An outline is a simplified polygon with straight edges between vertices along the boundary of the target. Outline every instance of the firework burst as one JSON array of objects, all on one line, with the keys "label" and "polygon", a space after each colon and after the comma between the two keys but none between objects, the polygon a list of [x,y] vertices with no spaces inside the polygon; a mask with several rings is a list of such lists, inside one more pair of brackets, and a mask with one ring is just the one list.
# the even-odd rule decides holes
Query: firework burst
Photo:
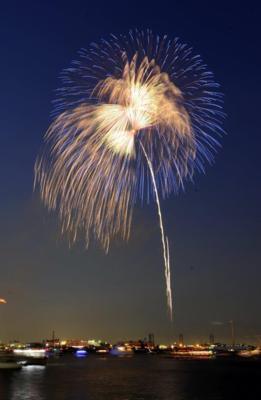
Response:
[{"label": "firework burst", "polygon": [[218,143],[216,139],[222,132],[222,97],[214,80],[199,56],[193,54],[193,50],[179,41],[153,35],[151,31],[143,32],[136,31],[117,37],[112,35],[98,44],[93,44],[86,50],[80,50],[79,59],[62,73],[63,87],[59,89],[54,109],[54,120],[46,134],[44,154],[37,159],[35,167],[35,183],[39,184],[42,201],[50,210],[58,210],[63,232],[69,232],[74,241],[80,231],[84,232],[87,247],[92,237],[100,242],[107,252],[113,238],[119,234],[124,240],[129,238],[134,204],[139,200],[157,200],[163,250],[169,311],[172,315],[172,297],[171,293],[168,240],[164,233],[159,196],[165,198],[182,187],[186,179],[192,179],[195,170],[204,171],[205,163],[212,162]]}]

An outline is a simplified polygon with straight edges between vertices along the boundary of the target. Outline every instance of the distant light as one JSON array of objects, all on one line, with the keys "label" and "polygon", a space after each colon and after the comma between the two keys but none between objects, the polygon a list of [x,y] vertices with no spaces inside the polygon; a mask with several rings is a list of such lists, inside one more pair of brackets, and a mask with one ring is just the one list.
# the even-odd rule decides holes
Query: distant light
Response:
[{"label": "distant light", "polygon": [[122,351],[121,352],[125,351],[125,346],[117,346],[118,351]]},{"label": "distant light", "polygon": [[87,355],[87,351],[83,349],[78,349],[76,352],[76,356],[79,357],[83,357]]},{"label": "distant light", "polygon": [[100,345],[101,341],[99,340],[94,339],[90,339],[89,341],[88,339],[88,345],[94,346],[97,347]]},{"label": "distant light", "polygon": [[168,347],[166,345],[162,344],[160,344],[159,347],[159,349],[164,350],[166,350]]},{"label": "distant light", "polygon": [[0,304],[7,304],[7,301],[5,299],[1,298],[0,299]]},{"label": "distant light", "polygon": [[44,370],[46,366],[44,365],[26,365],[26,363],[23,367],[23,368],[25,367],[27,371],[30,370]]},{"label": "distant light", "polygon": [[188,352],[188,355],[197,356],[212,356],[213,354],[213,352],[209,350],[192,350]]}]

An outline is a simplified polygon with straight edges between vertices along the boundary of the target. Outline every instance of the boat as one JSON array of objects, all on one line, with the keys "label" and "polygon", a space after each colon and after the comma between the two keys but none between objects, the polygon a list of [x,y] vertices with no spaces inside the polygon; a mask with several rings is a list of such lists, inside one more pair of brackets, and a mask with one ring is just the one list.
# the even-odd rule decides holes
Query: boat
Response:
[{"label": "boat", "polygon": [[13,355],[14,357],[20,365],[46,365],[47,361],[47,357],[46,350],[38,346],[39,347],[29,347],[29,346],[23,349],[14,349],[13,351]]},{"label": "boat", "polygon": [[238,356],[243,357],[259,357],[261,356],[261,352],[260,349],[256,348],[255,349],[243,350],[242,350],[238,352]]},{"label": "boat", "polygon": [[115,346],[110,350],[110,354],[116,356],[128,356],[133,355],[133,351],[132,348],[128,347],[124,345],[120,344]]},{"label": "boat", "polygon": [[102,355],[104,355],[109,354],[110,350],[109,348],[105,347],[98,347],[100,348],[96,348],[95,354]]},{"label": "boat", "polygon": [[171,357],[178,358],[178,359],[182,358],[189,359],[203,359],[210,358],[214,357],[213,351],[208,348],[199,348],[191,347],[186,347],[173,349],[170,353]]}]

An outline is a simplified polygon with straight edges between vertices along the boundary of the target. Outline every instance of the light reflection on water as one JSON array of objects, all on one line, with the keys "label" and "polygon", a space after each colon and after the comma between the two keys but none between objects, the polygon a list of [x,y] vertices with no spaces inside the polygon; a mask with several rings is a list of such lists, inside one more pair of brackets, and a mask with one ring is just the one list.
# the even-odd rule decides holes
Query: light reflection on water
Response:
[{"label": "light reflection on water", "polygon": [[10,391],[8,400],[33,400],[31,399],[40,400],[45,400],[46,398],[44,392],[44,382],[45,366],[31,365],[33,366],[29,366],[23,367],[21,371],[16,371],[12,376],[10,387]]},{"label": "light reflection on water", "polygon": [[89,356],[85,358],[78,358],[71,356],[64,356],[58,359],[50,360],[46,367],[42,366],[27,366],[20,371],[0,372],[0,400],[222,400],[227,399],[232,400],[241,398],[248,399],[261,399],[261,362],[228,360],[175,360],[159,356],[139,355],[134,357],[109,357]]}]

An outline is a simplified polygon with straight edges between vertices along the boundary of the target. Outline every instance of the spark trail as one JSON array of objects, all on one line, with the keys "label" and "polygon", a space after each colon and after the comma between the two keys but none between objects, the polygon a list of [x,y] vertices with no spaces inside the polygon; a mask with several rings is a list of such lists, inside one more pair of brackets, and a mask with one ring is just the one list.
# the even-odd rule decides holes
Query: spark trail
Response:
[{"label": "spark trail", "polygon": [[162,247],[163,251],[165,279],[166,283],[166,289],[167,303],[170,317],[171,321],[173,317],[173,313],[172,306],[173,308],[172,299],[171,278],[170,271],[170,263],[169,248],[168,237],[165,235],[160,203],[156,182],[152,164],[146,152],[144,147],[141,142],[139,142],[147,162],[151,176],[154,191],[155,195],[158,213],[161,235]]}]

